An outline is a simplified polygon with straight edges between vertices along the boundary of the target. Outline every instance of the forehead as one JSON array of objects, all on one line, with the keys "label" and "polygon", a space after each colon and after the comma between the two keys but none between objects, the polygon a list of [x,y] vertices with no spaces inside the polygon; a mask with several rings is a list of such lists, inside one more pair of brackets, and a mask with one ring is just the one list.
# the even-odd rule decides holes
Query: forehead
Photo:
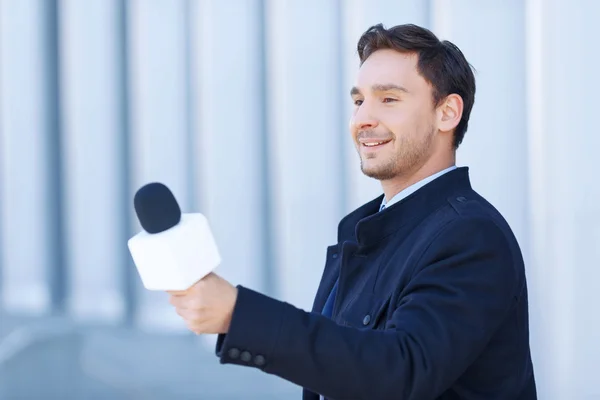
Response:
[{"label": "forehead", "polygon": [[376,85],[381,85],[394,84],[406,88],[409,92],[423,90],[427,90],[428,86],[426,81],[418,73],[417,68],[418,56],[414,53],[403,53],[390,49],[382,49],[375,52],[368,57],[359,69],[356,78],[356,82],[355,86],[363,92]]}]

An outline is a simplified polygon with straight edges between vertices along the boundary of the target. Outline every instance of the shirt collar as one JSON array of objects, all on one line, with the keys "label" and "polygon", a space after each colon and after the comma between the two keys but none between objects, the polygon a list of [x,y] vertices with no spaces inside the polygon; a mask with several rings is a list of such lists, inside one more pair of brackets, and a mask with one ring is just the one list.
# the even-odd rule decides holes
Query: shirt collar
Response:
[{"label": "shirt collar", "polygon": [[408,187],[398,193],[388,202],[386,200],[385,195],[382,201],[379,210],[381,211],[385,208],[387,208],[405,198],[430,182],[443,175],[457,168],[456,166],[452,166],[427,177]]},{"label": "shirt collar", "polygon": [[384,212],[378,212],[383,199],[383,194],[353,211],[342,219],[338,226],[338,244],[348,241],[355,242],[360,247],[374,244],[390,234],[413,224],[430,214],[432,210],[440,207],[458,196],[465,196],[472,191],[469,176],[469,167],[459,167],[450,172],[446,173],[407,196],[393,206],[389,206]]}]

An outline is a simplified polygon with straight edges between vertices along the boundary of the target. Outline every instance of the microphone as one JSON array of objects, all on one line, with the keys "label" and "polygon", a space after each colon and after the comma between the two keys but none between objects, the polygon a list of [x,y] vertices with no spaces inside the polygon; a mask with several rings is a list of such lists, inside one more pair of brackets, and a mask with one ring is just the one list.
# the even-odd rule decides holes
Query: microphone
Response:
[{"label": "microphone", "polygon": [[141,187],[134,196],[134,208],[143,230],[128,240],[128,247],[145,289],[159,291],[178,290],[186,290],[216,268],[222,261],[208,222],[205,216],[199,213],[191,213],[183,214],[173,194],[164,184],[155,182]]}]

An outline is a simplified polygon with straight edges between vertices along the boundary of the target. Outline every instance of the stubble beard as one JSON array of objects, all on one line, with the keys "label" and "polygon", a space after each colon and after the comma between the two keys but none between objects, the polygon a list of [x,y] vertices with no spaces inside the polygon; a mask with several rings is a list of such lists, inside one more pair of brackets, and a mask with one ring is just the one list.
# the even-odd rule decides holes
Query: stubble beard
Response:
[{"label": "stubble beard", "polygon": [[420,140],[412,138],[400,137],[395,138],[398,150],[386,160],[382,160],[373,167],[366,170],[363,157],[359,155],[361,163],[360,167],[363,174],[371,178],[381,181],[390,180],[398,176],[404,175],[411,171],[424,162],[430,152],[434,136],[434,128],[430,127],[426,134]]}]

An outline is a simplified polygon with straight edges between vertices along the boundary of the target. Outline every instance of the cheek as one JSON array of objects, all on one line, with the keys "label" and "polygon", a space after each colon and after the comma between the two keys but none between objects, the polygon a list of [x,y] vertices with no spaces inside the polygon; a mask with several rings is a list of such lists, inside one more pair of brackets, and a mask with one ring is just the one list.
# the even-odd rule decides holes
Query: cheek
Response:
[{"label": "cheek", "polygon": [[421,110],[416,109],[408,111],[406,110],[391,112],[386,116],[386,125],[396,136],[408,138],[420,135],[424,129],[429,127],[430,117]]},{"label": "cheek", "polygon": [[397,136],[405,136],[410,133],[413,123],[412,119],[410,115],[404,112],[396,110],[388,110],[382,117],[382,124],[390,131]]}]

